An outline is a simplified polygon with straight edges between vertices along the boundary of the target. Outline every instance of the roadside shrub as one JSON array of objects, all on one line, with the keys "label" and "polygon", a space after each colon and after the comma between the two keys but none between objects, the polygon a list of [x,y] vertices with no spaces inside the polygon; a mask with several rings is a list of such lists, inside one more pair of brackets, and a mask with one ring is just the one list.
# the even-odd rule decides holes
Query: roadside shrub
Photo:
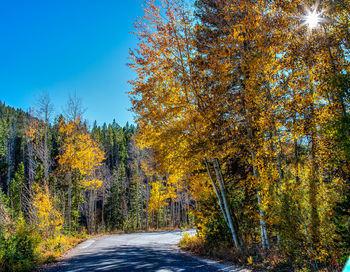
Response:
[{"label": "roadside shrub", "polygon": [[37,236],[33,233],[31,228],[27,227],[25,222],[23,218],[20,218],[17,223],[15,227],[15,231],[7,230],[6,231],[3,227],[0,231],[0,271],[30,271],[34,266],[36,262],[37,258],[36,250],[39,240]]},{"label": "roadside shrub", "polygon": [[40,257],[40,262],[43,263],[49,263],[55,261],[55,259],[59,257],[62,253],[70,249],[77,244],[85,240],[85,239],[89,237],[84,233],[80,234],[77,233],[76,235],[64,235],[62,234],[50,237],[42,241],[39,247]]},{"label": "roadside shrub", "polygon": [[182,238],[179,243],[179,246],[182,247],[186,247],[188,245],[190,237],[188,232],[186,232],[188,231],[184,232]]},{"label": "roadside shrub", "polygon": [[182,239],[180,240],[179,245],[180,247],[195,253],[200,254],[202,255],[206,246],[206,242],[203,237],[198,235],[191,236],[190,237],[188,232],[184,232],[183,235]]}]

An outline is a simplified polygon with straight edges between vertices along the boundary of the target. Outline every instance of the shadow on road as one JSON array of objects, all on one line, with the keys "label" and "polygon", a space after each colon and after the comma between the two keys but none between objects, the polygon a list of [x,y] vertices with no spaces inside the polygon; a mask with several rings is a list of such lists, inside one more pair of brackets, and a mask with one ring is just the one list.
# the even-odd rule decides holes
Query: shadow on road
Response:
[{"label": "shadow on road", "polygon": [[220,270],[180,253],[175,252],[172,250],[161,250],[150,247],[121,246],[117,248],[104,249],[96,253],[86,253],[81,255],[77,255],[61,264],[55,267],[50,268],[46,271],[50,272],[61,271],[125,271],[129,272],[134,271],[141,271],[145,272],[150,271],[157,271],[161,272],[174,271],[220,271]]}]

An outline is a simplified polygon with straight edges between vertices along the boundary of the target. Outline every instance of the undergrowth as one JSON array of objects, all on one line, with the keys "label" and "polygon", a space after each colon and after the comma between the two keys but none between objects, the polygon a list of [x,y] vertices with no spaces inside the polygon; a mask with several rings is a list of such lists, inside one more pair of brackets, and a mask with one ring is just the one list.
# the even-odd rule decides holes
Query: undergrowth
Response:
[{"label": "undergrowth", "polygon": [[291,271],[300,272],[323,271],[331,272],[342,271],[341,265],[335,263],[330,266],[315,269],[311,263],[304,263],[304,265],[299,262],[293,262],[286,256],[280,253],[276,250],[263,250],[258,247],[260,246],[249,246],[245,251],[235,249],[231,243],[220,241],[209,241],[202,235],[191,236],[185,231],[179,245],[181,248],[196,255],[207,257],[225,262],[233,263],[241,266],[242,265],[251,268],[255,271]]}]

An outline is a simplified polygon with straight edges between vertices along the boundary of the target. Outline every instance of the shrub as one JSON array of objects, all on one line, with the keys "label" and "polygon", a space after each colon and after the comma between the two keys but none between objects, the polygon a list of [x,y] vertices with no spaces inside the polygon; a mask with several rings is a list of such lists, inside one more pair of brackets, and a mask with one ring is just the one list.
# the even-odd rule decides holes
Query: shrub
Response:
[{"label": "shrub", "polygon": [[201,255],[204,253],[204,249],[206,246],[206,242],[203,237],[198,235],[191,236],[190,237],[188,232],[184,232],[183,235],[183,236],[179,243],[179,246],[185,249]]},{"label": "shrub", "polygon": [[27,271],[31,270],[34,266],[37,258],[36,249],[39,242],[38,237],[34,234],[33,230],[26,226],[26,224],[23,218],[20,218],[16,224],[14,232],[8,231],[2,228],[0,232],[0,271]]}]

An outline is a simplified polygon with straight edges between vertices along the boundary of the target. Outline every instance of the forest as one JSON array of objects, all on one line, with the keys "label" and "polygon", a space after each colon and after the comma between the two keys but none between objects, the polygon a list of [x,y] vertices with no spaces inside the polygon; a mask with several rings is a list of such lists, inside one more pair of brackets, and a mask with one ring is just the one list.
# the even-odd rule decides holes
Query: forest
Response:
[{"label": "forest", "polygon": [[130,93],[138,127],[135,140],[138,146],[152,150],[159,175],[167,175],[167,185],[176,188],[185,184],[196,203],[192,210],[199,233],[196,237],[183,237],[182,246],[199,254],[228,258],[235,261],[278,271],[317,271],[340,271],[350,253],[350,201],[349,74],[349,1],[258,1],[201,0],[193,1],[169,0],[151,1],[144,6],[144,16],[137,20],[134,34],[139,40],[138,46],[130,51],[130,68],[138,75],[130,82],[134,89]]},{"label": "forest", "polygon": [[1,101],[0,106],[0,158],[1,162],[0,205],[0,271],[26,271],[41,263],[51,261],[80,241],[99,233],[127,232],[165,228],[186,227],[194,220],[187,211],[192,200],[185,188],[179,187],[175,190],[169,190],[166,183],[167,175],[160,176],[154,171],[156,164],[152,157],[152,150],[138,148],[133,140],[137,129],[133,124],[122,127],[115,122],[98,126],[96,122],[90,127],[88,121],[83,119],[83,110],[80,98],[73,96],[69,98],[64,114],[53,117],[53,107],[48,94],[43,94],[29,113],[7,106]]}]

